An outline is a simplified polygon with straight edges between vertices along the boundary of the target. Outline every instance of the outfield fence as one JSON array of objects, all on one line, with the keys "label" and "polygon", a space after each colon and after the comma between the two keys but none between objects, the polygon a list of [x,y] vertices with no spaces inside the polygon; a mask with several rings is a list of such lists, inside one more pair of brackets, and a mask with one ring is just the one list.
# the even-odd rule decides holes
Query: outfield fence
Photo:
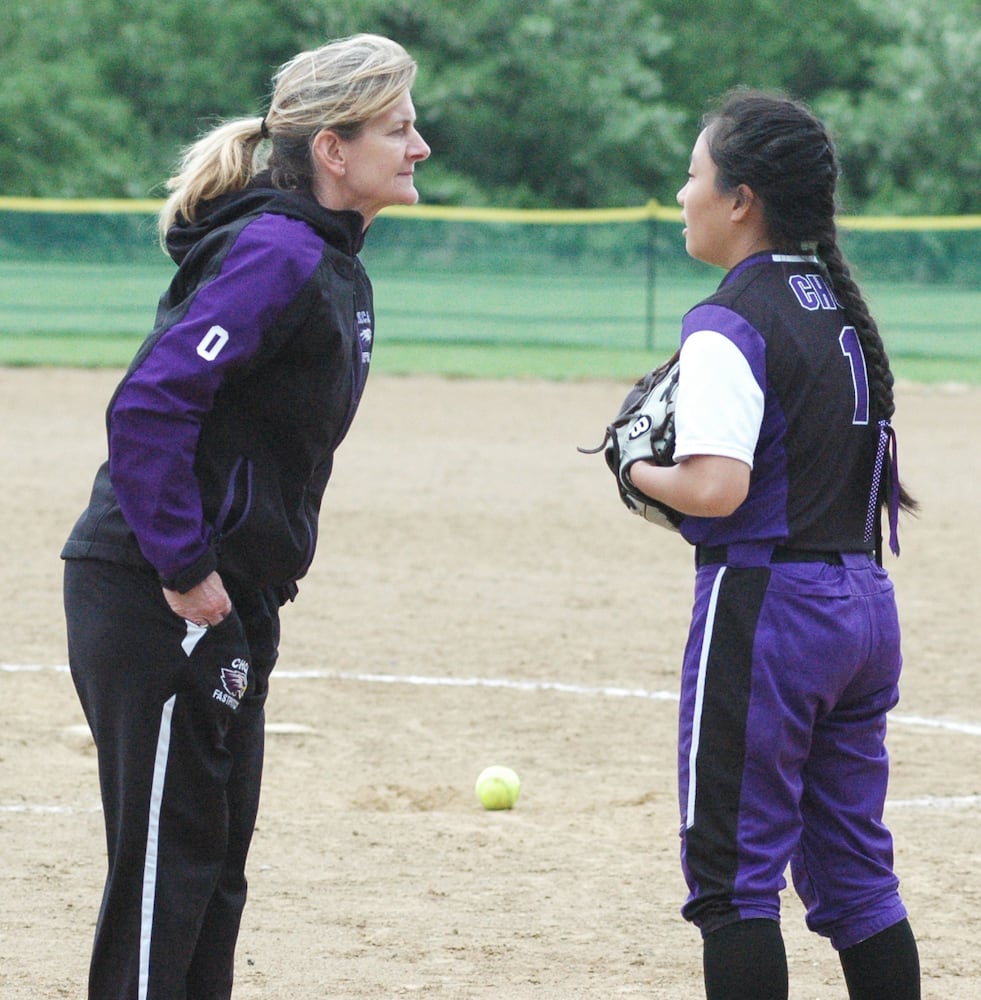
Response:
[{"label": "outfield fence", "polygon": [[[652,202],[644,206],[593,210],[526,210],[424,206],[390,208],[375,220],[362,255],[374,283],[380,332],[391,341],[586,346],[658,349],[675,345],[682,313],[717,285],[721,273],[686,257],[679,210]],[[145,336],[152,322],[156,300],[173,273],[173,265],[159,250],[155,227],[159,200],[67,200],[0,197],[0,336]],[[841,242],[878,318],[891,353],[910,356],[981,359],[981,216],[893,218],[841,217]]]}]

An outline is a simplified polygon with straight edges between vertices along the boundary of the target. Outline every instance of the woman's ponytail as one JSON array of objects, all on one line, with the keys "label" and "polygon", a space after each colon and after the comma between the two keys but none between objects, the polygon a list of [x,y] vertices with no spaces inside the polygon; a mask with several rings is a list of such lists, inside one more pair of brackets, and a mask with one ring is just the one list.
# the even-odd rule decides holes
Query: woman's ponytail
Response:
[{"label": "woman's ponytail", "polygon": [[194,143],[185,151],[177,173],[166,182],[170,193],[158,217],[158,233],[163,246],[168,231],[179,215],[189,221],[194,221],[198,205],[228,192],[245,188],[258,170],[256,153],[263,138],[263,118],[235,119],[219,126]]}]

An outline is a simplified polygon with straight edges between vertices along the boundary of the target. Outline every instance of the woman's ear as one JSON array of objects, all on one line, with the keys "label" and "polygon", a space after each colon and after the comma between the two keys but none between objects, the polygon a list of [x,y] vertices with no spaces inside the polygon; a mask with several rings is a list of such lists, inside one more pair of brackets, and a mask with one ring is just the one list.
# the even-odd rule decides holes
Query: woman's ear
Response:
[{"label": "woman's ear", "polygon": [[346,171],[346,164],[343,141],[337,133],[329,129],[323,129],[315,137],[312,144],[312,154],[315,164],[332,176],[337,177],[343,176]]},{"label": "woman's ear", "polygon": [[752,189],[748,185],[742,184],[736,188],[734,198],[733,212],[732,217],[733,221],[744,221],[748,216],[758,205],[758,201]]}]

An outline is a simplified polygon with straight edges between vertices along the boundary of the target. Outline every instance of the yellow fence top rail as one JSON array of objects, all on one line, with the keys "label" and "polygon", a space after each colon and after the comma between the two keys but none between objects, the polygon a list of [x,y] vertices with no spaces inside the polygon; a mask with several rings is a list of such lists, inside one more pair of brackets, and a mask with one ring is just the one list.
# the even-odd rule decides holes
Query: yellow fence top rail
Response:
[{"label": "yellow fence top rail", "polygon": [[0,211],[58,214],[156,214],[163,205],[163,200],[147,199],[72,199],[19,197],[0,197]]},{"label": "yellow fence top rail", "polygon": [[[653,200],[642,206],[584,209],[528,209],[429,205],[395,206],[387,209],[381,214],[394,218],[413,218],[453,222],[537,224],[589,224],[658,221],[681,222],[681,209],[662,205]],[[164,203],[158,199],[71,199],[0,196],[0,211],[58,214],[157,214]],[[898,231],[964,230],[981,229],[981,215],[955,216],[842,216],[837,220],[841,228],[855,230]]]}]

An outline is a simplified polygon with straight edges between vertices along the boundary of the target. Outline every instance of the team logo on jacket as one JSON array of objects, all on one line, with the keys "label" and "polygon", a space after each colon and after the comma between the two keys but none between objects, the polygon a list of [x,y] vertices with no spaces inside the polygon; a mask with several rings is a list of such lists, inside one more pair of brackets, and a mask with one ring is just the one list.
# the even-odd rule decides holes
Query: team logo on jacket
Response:
[{"label": "team logo on jacket", "polygon": [[227,666],[221,668],[221,680],[224,691],[216,689],[214,693],[214,698],[234,709],[238,707],[248,688],[248,680],[249,662],[243,658],[236,658]]}]

